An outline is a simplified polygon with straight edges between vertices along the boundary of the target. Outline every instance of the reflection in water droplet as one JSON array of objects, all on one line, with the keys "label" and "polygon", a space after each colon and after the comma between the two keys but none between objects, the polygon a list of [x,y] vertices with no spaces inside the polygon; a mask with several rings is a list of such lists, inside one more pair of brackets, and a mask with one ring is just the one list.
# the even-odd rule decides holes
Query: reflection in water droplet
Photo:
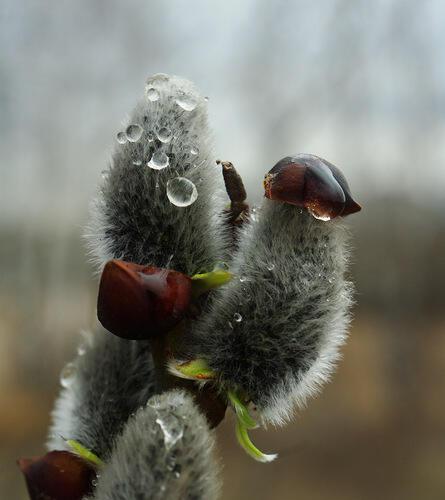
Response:
[{"label": "reflection in water droplet", "polygon": [[137,166],[141,166],[142,162],[141,160],[136,160],[132,162],[133,164],[133,165]]},{"label": "reflection in water droplet", "polygon": [[183,422],[175,415],[164,412],[158,411],[158,417],[155,422],[160,426],[164,435],[164,442],[167,449],[169,449],[177,443],[183,436]]},{"label": "reflection in water droplet", "polygon": [[85,344],[80,344],[77,349],[77,352],[79,356],[83,356],[86,352],[86,348]]},{"label": "reflection in water droplet", "polygon": [[127,142],[127,138],[125,133],[123,132],[119,132],[118,134],[117,132],[116,138],[119,144],[125,144]]},{"label": "reflection in water droplet", "polygon": [[190,153],[193,155],[198,155],[199,153],[199,148],[195,145],[191,145],[190,149]]},{"label": "reflection in water droplet", "polygon": [[185,207],[190,205],[194,203],[198,197],[198,193],[196,187],[193,182],[183,177],[177,177],[173,179],[170,179],[167,183],[167,196],[170,202],[174,205],[180,207]]},{"label": "reflection in water droplet", "polygon": [[239,281],[242,282],[242,283],[247,281],[247,277],[243,275],[241,277],[240,275]]},{"label": "reflection in water droplet", "polygon": [[267,270],[269,271],[273,271],[275,268],[275,264],[273,263],[269,263],[267,266]]},{"label": "reflection in water droplet", "polygon": [[239,313],[235,313],[233,317],[234,321],[238,323],[240,323],[242,320],[242,315]]},{"label": "reflection in water droplet", "polygon": [[176,102],[180,107],[186,111],[191,111],[196,108],[197,103],[196,99],[191,95],[189,95],[181,91],[176,99]]},{"label": "reflection in water droplet", "polygon": [[60,382],[62,386],[62,387],[67,388],[72,384],[76,371],[76,367],[74,363],[70,362],[70,363],[66,364],[64,368],[62,370],[60,376]]},{"label": "reflection in water droplet", "polygon": [[310,208],[308,208],[309,213],[316,219],[323,221],[327,221],[331,220],[331,217],[328,215],[324,215],[318,214]]},{"label": "reflection in water droplet", "polygon": [[151,142],[154,140],[154,134],[151,132],[147,132],[146,136],[147,136],[148,141]]},{"label": "reflection in water droplet", "polygon": [[157,137],[159,140],[160,141],[164,143],[168,143],[171,139],[172,138],[172,134],[170,130],[168,128],[164,127],[163,126],[157,133]]},{"label": "reflection in water droplet", "polygon": [[158,90],[151,86],[147,86],[145,92],[147,99],[152,102],[159,100],[160,96]]},{"label": "reflection in water droplet", "polygon": [[151,168],[157,170],[161,170],[165,168],[169,165],[169,158],[167,154],[160,150],[158,150],[153,153],[151,160],[146,164]]},{"label": "reflection in water droplet", "polygon": [[136,124],[130,124],[126,129],[125,133],[128,140],[128,141],[132,142],[136,142],[141,138],[143,131],[142,127],[140,125]]}]

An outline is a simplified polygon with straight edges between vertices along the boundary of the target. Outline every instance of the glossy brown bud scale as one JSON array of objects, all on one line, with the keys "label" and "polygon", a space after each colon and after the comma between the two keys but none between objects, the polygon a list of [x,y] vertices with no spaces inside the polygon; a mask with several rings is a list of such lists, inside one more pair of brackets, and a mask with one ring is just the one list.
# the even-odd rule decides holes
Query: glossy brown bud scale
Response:
[{"label": "glossy brown bud scale", "polygon": [[120,337],[133,340],[147,339],[161,332],[167,331],[175,326],[183,317],[190,304],[191,296],[191,281],[189,277],[176,271],[149,266],[145,266],[118,260],[112,260],[105,265],[101,278],[98,297],[97,310],[98,319],[107,330]]},{"label": "glossy brown bud scale", "polygon": [[353,200],[348,184],[340,170],[330,163],[314,155],[302,154],[283,158],[266,174],[264,182],[265,194],[267,198],[306,208],[317,218],[329,220],[341,215],[345,216],[360,210],[360,205]]},{"label": "glossy brown bud scale", "polygon": [[17,462],[25,477],[28,491],[31,500],[38,500],[42,499],[55,500],[80,500],[93,491],[93,482],[96,477],[96,472],[92,465],[74,454],[66,451],[52,451],[41,457],[19,459]]}]

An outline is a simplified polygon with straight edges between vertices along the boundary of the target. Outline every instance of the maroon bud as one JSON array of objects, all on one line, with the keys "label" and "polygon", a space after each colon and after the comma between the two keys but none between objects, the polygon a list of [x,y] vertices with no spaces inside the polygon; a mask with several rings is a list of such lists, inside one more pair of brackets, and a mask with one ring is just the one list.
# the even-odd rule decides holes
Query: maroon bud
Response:
[{"label": "maroon bud", "polygon": [[362,207],[353,200],[347,181],[339,169],[325,160],[313,155],[302,154],[291,157],[286,157],[281,160],[266,174],[264,182],[265,196],[270,199],[284,202],[298,206],[307,208],[314,217],[324,220],[330,220],[340,215],[344,216],[360,211]]},{"label": "maroon bud", "polygon": [[25,477],[28,491],[31,500],[47,499],[48,500],[80,500],[93,491],[93,482],[96,477],[96,472],[92,465],[74,454],[66,451],[52,451],[41,457],[19,459],[17,462]]},{"label": "maroon bud", "polygon": [[98,319],[107,330],[120,337],[127,339],[147,339],[160,332],[168,331],[182,319],[189,305],[191,298],[191,281],[189,277],[179,272],[117,260],[111,260],[105,265],[100,282],[97,307]]}]

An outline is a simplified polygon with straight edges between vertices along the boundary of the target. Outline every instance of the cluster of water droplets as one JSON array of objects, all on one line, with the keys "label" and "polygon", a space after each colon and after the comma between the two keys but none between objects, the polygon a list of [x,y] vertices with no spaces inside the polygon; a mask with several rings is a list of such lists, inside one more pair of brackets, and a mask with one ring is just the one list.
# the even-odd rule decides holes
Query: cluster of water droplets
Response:
[{"label": "cluster of water droplets", "polygon": [[177,454],[173,451],[167,458],[166,464],[167,470],[171,471],[173,473],[174,477],[178,479],[180,477],[182,468],[180,464],[178,464],[177,458]]},{"label": "cluster of water droplets", "polygon": [[[137,158],[132,161],[133,166],[139,167],[143,165],[157,171],[162,170],[170,166],[170,156],[163,148],[164,145],[169,143],[176,138],[169,128],[161,125],[156,131],[145,131],[145,137],[150,143],[157,139],[159,147],[151,152],[151,157],[147,160]],[[197,188],[193,182],[183,177],[178,176],[169,180],[166,187],[166,194],[169,202],[178,207],[186,207],[195,202],[198,196]],[[158,73],[147,79],[144,91],[145,97],[149,103],[155,103],[161,100],[164,90],[165,83],[171,80],[169,76],[162,73]],[[122,144],[138,142],[144,133],[144,129],[141,125],[133,123],[129,125],[124,131],[120,131],[116,137],[118,143]],[[193,111],[198,104],[198,97],[191,93],[178,90],[176,95],[171,97],[176,105],[183,111],[188,112]],[[186,146],[186,148],[190,155],[196,156],[199,155],[199,149],[196,144],[192,143]],[[158,180],[155,187],[159,186]],[[205,102],[209,99],[205,97]]]},{"label": "cluster of water droplets", "polygon": [[125,143],[129,142],[133,143],[139,141],[142,136],[143,132],[143,128],[138,124],[131,124],[123,131],[118,132],[116,136],[116,140],[121,144],[125,144]]}]

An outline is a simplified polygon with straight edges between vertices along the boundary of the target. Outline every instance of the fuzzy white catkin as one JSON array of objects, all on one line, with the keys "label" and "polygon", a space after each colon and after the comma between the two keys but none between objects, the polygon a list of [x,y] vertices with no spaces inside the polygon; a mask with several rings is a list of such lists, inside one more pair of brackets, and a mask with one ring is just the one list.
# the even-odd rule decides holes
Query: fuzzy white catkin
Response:
[{"label": "fuzzy white catkin", "polygon": [[[176,77],[159,74],[147,80],[147,89],[154,88],[159,98],[153,102],[145,94],[130,115],[123,129],[132,124],[140,125],[144,130],[136,142],[116,143],[109,171],[104,177],[97,197],[93,204],[90,223],[86,235],[90,251],[100,269],[107,261],[114,258],[175,269],[191,275],[199,271],[211,270],[217,261],[223,258],[226,252],[227,235],[221,218],[223,201],[219,187],[223,180],[214,167],[211,135],[207,121],[207,102],[190,81]],[[53,412],[53,423],[50,430],[49,447],[63,447],[62,436],[76,439],[100,454],[109,452],[110,441],[134,408],[143,403],[153,394],[155,384],[148,342],[131,342],[118,340],[100,328],[93,349],[75,363],[79,367],[70,387],[62,390]],[[167,181],[180,175],[196,183],[199,198],[189,207],[179,207],[171,204],[166,195]],[[162,170],[155,170],[145,165],[157,149],[164,151],[169,157],[169,166]],[[196,105],[192,110],[187,111],[176,102],[185,95]],[[168,144],[154,139],[161,129],[168,130],[172,136]]]},{"label": "fuzzy white catkin", "polygon": [[94,494],[89,500],[155,500],[159,499],[186,500],[214,500],[218,495],[219,490],[218,467],[213,456],[214,438],[203,415],[199,412],[191,396],[184,391],[174,390],[150,399],[147,405],[137,411],[128,421],[123,431],[116,439],[111,458],[101,471]]},{"label": "fuzzy white catkin", "polygon": [[[92,206],[91,217],[86,236],[91,254],[100,270],[107,261],[114,258],[175,269],[191,275],[199,271],[211,270],[217,261],[225,257],[228,238],[221,216],[223,211],[222,180],[214,165],[211,136],[207,123],[207,103],[191,82],[180,78],[157,75],[147,81],[147,85],[156,89],[159,99],[153,101],[145,96],[138,103],[123,128],[135,124],[143,128],[140,138],[134,142],[116,143],[109,170],[104,177],[97,197]],[[106,461],[131,475],[125,478],[120,474],[123,486],[116,486],[113,495],[121,488],[127,492],[133,482],[132,470],[121,465],[122,452],[134,453],[143,441],[133,442],[130,438],[152,423],[153,411],[147,407],[128,422],[129,417],[157,391],[149,341],[128,341],[116,338],[99,326],[92,345],[73,362],[74,372],[70,384],[62,389],[54,407],[48,441],[48,449],[67,449],[64,438],[76,440]],[[183,443],[189,447],[182,459],[188,459],[181,480],[174,482],[179,491],[191,491],[190,496],[159,496],[159,498],[213,498],[216,483],[211,462],[207,464],[209,441],[204,421],[185,396],[175,397],[183,400],[185,414],[198,421],[201,437],[192,434],[185,436]],[[174,206],[167,197],[167,182],[177,176],[186,178],[195,184],[198,196],[194,203],[186,207]],[[135,496],[105,496],[106,485],[102,479],[97,498],[158,498],[155,494],[157,477],[153,475],[153,465],[139,456],[138,469],[143,486],[150,485],[150,493],[145,489]],[[154,170],[146,164],[158,149],[169,156],[169,166],[162,170]],[[133,451],[124,437],[120,437],[117,457],[112,450],[115,439],[122,431],[134,445]],[[194,104],[194,109],[186,110],[177,101],[186,95]],[[202,459],[190,457],[202,445]],[[172,135],[168,143],[156,139],[156,134],[163,138]],[[191,479],[197,484],[187,490]],[[197,464],[201,467],[191,471]]]},{"label": "fuzzy white catkin", "polygon": [[[126,125],[137,124],[144,129],[138,142],[117,143],[112,157],[110,169],[106,175],[98,197],[92,207],[91,222],[86,232],[91,254],[100,269],[107,260],[117,258],[141,264],[149,264],[161,267],[166,266],[189,275],[202,271],[210,271],[218,259],[223,259],[226,251],[227,233],[222,218],[224,201],[222,195],[222,178],[215,164],[211,135],[207,121],[207,102],[190,81],[176,77],[159,74],[147,80],[147,89],[155,89],[159,98],[153,102],[144,95],[130,115]],[[177,177],[184,177],[196,185],[198,197],[190,206],[179,207],[171,203],[167,196],[167,182]],[[168,155],[168,166],[158,171],[146,165],[157,151]],[[193,101],[194,109],[185,110],[178,102],[184,95]],[[160,132],[166,130],[172,138],[166,143],[159,140]]]},{"label": "fuzzy white catkin", "polygon": [[109,456],[114,438],[122,429],[130,414],[146,402],[155,392],[156,386],[153,362],[148,341],[127,341],[114,336],[102,328],[98,328],[97,332],[92,338],[92,344],[85,348],[85,353],[74,360],[72,379],[66,387],[62,388],[52,413],[52,424],[49,431],[48,449],[68,449],[64,439],[75,439],[105,460]]},{"label": "fuzzy white catkin", "polygon": [[328,379],[339,356],[338,351],[345,339],[351,301],[351,284],[344,279],[348,255],[345,229],[339,220],[324,222],[315,219],[304,209],[265,199],[256,219],[241,234],[239,248],[234,258],[232,268],[237,278],[220,291],[213,304],[213,311],[196,324],[190,349],[196,357],[204,357],[219,375],[221,387],[241,390],[256,405],[265,421],[281,424],[290,418],[295,407],[304,405],[307,398],[317,392]]},{"label": "fuzzy white catkin", "polygon": [[[339,348],[345,340],[352,294],[352,286],[345,278],[348,256],[346,232],[340,220],[317,221],[304,209],[268,200],[241,231],[237,250],[229,257],[229,235],[223,217],[222,177],[215,166],[207,120],[207,102],[189,81],[157,74],[147,82],[149,93],[140,100],[123,128],[135,124],[143,128],[129,140],[117,142],[110,165],[93,206],[87,237],[91,254],[99,271],[109,259],[121,259],[137,263],[171,268],[189,275],[211,270],[218,261],[227,261],[235,277],[230,283],[209,294],[211,299],[185,336],[183,359],[203,356],[217,373],[221,391],[234,389],[247,396],[257,407],[265,422],[280,424],[290,418],[295,407],[302,406],[328,379],[339,356]],[[91,346],[74,361],[75,372],[69,385],[63,388],[55,406],[48,445],[50,449],[66,449],[63,437],[77,440],[106,461],[93,498],[99,500],[173,498],[204,499],[216,497],[216,467],[209,453],[214,443],[205,421],[188,395],[178,391],[150,400],[157,390],[149,342],[121,340],[100,328]],[[172,204],[167,195],[167,182],[177,177],[185,177],[196,186],[198,197],[191,205],[182,207]],[[184,422],[180,438],[167,451],[164,430],[158,420],[160,414]],[[170,165],[158,171],[146,165],[157,150],[166,154]]]}]

